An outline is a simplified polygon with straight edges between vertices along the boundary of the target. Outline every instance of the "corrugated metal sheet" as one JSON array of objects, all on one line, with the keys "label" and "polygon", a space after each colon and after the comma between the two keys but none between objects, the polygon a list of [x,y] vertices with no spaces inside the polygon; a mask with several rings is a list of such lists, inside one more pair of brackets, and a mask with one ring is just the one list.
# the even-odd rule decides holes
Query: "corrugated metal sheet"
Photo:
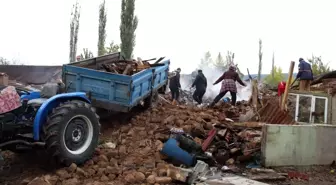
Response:
[{"label": "corrugated metal sheet", "polygon": [[296,123],[292,116],[287,112],[281,110],[279,106],[278,107],[278,102],[273,102],[269,101],[263,108],[258,111],[259,120],[260,122],[264,122],[268,124],[284,124],[289,125],[294,124]]}]

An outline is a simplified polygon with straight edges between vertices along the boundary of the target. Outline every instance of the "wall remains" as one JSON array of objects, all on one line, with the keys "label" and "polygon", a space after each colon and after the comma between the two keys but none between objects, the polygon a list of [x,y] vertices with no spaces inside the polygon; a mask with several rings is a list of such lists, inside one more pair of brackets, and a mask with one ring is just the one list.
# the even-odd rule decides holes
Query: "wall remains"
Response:
[{"label": "wall remains", "polygon": [[314,124],[310,125],[274,125],[268,124],[263,127],[262,148],[262,162],[266,167],[273,166],[296,166],[319,165],[328,165],[335,161],[336,161],[336,142],[334,142],[336,130],[336,125],[318,125]]},{"label": "wall remains", "polygon": [[329,112],[331,119],[330,123],[333,125],[336,125],[336,96],[334,96],[330,98],[331,100],[331,106],[329,110],[332,110],[330,111]]}]

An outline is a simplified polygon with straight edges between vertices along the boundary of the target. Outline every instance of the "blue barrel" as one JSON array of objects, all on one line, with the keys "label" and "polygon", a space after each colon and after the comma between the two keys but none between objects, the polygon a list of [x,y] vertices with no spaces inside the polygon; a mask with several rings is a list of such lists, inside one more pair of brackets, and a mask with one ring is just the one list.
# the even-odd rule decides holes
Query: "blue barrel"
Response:
[{"label": "blue barrel", "polygon": [[164,145],[162,151],[161,149],[161,153],[167,156],[188,166],[194,166],[195,162],[196,162],[195,157],[182,149],[178,146],[177,140],[170,138]]}]

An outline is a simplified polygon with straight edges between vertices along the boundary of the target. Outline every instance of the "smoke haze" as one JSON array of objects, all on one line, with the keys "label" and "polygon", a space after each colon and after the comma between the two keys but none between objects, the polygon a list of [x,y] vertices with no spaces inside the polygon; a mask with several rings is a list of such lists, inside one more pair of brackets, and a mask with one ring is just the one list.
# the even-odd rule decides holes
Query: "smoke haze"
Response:
[{"label": "smoke haze", "polygon": [[[202,69],[203,73],[207,79],[207,90],[204,96],[204,97],[208,98],[213,99],[220,93],[221,86],[221,82],[215,85],[212,84],[224,73],[217,69],[213,66],[204,66],[200,69]],[[237,86],[238,93],[237,94],[237,101],[247,100],[250,98],[252,90],[251,87],[251,83],[249,82],[245,82],[246,86],[246,87],[241,86],[240,84],[236,82]],[[190,73],[189,75],[181,75],[181,79],[180,80],[182,89],[185,90],[189,90],[193,82],[193,77]],[[225,97],[231,97],[230,93],[226,93]]]}]

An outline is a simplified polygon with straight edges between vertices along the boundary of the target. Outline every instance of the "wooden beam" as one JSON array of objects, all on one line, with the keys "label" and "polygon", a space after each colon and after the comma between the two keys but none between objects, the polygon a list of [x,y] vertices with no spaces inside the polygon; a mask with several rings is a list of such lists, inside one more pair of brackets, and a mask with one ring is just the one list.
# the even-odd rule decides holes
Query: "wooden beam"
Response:
[{"label": "wooden beam", "polygon": [[255,79],[253,80],[252,81],[252,104],[255,109],[255,111],[257,111],[258,101],[258,83],[256,79]]},{"label": "wooden beam", "polygon": [[292,81],[293,72],[295,63],[293,60],[290,65],[289,71],[289,75],[286,85],[285,91],[283,95],[281,107],[281,110],[285,110],[286,105],[288,98],[288,96],[290,85]]},{"label": "wooden beam", "polygon": [[128,75],[129,71],[133,68],[132,67],[130,64],[128,64],[123,72],[123,75]]}]

